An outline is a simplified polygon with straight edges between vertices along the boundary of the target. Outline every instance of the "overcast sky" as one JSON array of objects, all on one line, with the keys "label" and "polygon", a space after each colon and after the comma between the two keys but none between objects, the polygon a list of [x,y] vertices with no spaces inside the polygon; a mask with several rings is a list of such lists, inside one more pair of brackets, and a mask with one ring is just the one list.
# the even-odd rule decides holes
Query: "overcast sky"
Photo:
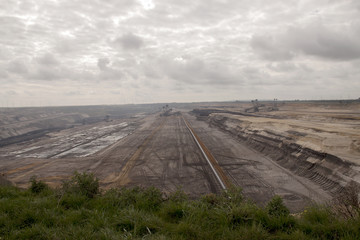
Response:
[{"label": "overcast sky", "polygon": [[354,0],[145,0],[0,0],[0,106],[35,106],[58,105],[113,104],[167,102],[213,101],[263,99],[343,99],[360,97],[360,0]]}]

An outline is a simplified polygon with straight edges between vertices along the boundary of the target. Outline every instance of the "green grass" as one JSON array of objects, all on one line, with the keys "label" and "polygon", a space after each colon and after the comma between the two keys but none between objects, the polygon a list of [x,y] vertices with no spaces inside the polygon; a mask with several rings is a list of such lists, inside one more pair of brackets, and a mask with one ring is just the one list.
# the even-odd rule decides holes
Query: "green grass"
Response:
[{"label": "green grass", "polygon": [[315,206],[309,208],[301,214],[295,217],[289,214],[280,197],[274,197],[265,208],[261,208],[243,198],[240,189],[234,188],[218,195],[209,194],[196,200],[189,200],[186,195],[180,190],[166,196],[155,188],[129,188],[113,189],[104,193],[100,193],[98,187],[98,181],[93,175],[75,173],[74,177],[60,189],[52,189],[41,182],[32,177],[30,189],[22,190],[15,187],[7,186],[0,187],[0,239],[148,239],[272,239],[360,239],[360,217],[344,218],[335,214],[329,207]]}]

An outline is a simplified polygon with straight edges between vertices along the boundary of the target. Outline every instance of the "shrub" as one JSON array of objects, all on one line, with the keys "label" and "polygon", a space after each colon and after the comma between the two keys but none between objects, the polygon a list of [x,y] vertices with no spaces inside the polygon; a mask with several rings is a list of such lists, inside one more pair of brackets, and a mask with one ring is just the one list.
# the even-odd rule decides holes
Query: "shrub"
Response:
[{"label": "shrub", "polygon": [[205,204],[200,201],[195,201],[188,204],[188,209],[184,212],[186,213],[183,221],[196,225],[203,231],[210,232],[218,231],[219,229],[228,228],[228,214],[229,208],[225,207],[221,207],[215,206],[209,207],[209,205]]},{"label": "shrub", "polygon": [[18,197],[18,196],[20,193],[20,189],[16,188],[18,187],[12,186],[0,186],[0,199],[5,198],[14,198]]},{"label": "shrub", "polygon": [[[175,192],[164,200],[160,191],[155,188],[130,188],[114,189],[103,194],[98,194],[98,189],[89,187],[98,181],[90,174],[76,174],[63,188],[60,199],[55,195],[56,191],[44,190],[39,194],[34,194],[30,189],[25,191],[12,187],[0,187],[0,239],[179,239],[204,239],[208,240],[217,239],[324,239],[360,239],[360,217],[344,219],[337,217],[329,207],[313,206],[295,217],[291,216],[279,197],[274,197],[265,208],[257,206],[253,203],[243,200],[239,190],[231,190],[221,195],[209,195],[199,200],[186,200],[186,195],[181,191]],[[97,198],[89,198],[87,191],[97,194]],[[35,178],[34,185],[39,183]]]},{"label": "shrub", "polygon": [[81,194],[89,198],[94,198],[98,193],[99,195],[99,179],[95,177],[93,173],[87,173],[85,172],[81,173],[75,172],[73,176],[70,181],[67,181],[63,183],[63,190],[68,193],[74,193]]},{"label": "shrub", "polygon": [[281,232],[289,233],[293,232],[296,228],[296,222],[295,218],[289,215],[287,216],[271,217],[263,219],[266,220],[262,222],[262,224],[270,233]]},{"label": "shrub", "polygon": [[199,239],[199,234],[200,230],[196,228],[196,225],[188,223],[182,222],[181,222],[176,226],[175,233],[177,235],[183,237],[183,239],[187,239],[190,240],[194,239],[195,240]]},{"label": "shrub", "polygon": [[34,226],[27,228],[22,229],[19,231],[15,231],[13,234],[14,238],[12,239],[30,239],[47,240],[51,239],[47,231],[42,225],[36,224]]},{"label": "shrub", "polygon": [[239,239],[250,240],[262,240],[267,239],[269,238],[269,234],[266,231],[260,224],[255,224],[255,223],[250,227],[245,227],[240,229],[239,234]]},{"label": "shrub", "polygon": [[85,204],[88,199],[87,196],[86,196],[82,194],[70,193],[66,193],[60,200],[60,204],[66,209],[79,209]]},{"label": "shrub", "polygon": [[266,208],[269,215],[272,216],[278,217],[283,216],[288,216],[290,212],[288,208],[283,204],[283,200],[280,198],[282,197],[275,195],[272,200],[267,204]]},{"label": "shrub", "polygon": [[233,204],[235,205],[239,205],[244,202],[243,201],[244,199],[242,193],[242,188],[233,186],[230,187],[230,188],[223,192],[223,195],[222,195],[224,199],[223,200],[224,203],[228,202]]},{"label": "shrub", "polygon": [[244,204],[243,206],[237,207],[232,208],[229,213],[229,221],[230,225],[234,228],[240,226],[245,226],[243,225],[251,226],[253,223],[255,219],[255,215],[258,210],[256,206],[251,204]]},{"label": "shrub", "polygon": [[308,239],[310,240],[314,239],[310,237],[305,235],[302,231],[298,230],[296,230],[291,233],[290,234],[285,232],[284,233],[280,233],[276,235],[276,238],[274,237],[270,239],[283,240],[304,240]]},{"label": "shrub", "polygon": [[340,239],[342,235],[346,232],[351,232],[350,228],[349,230],[350,225],[340,221],[334,217],[329,208],[321,206],[313,206],[313,207],[306,209],[303,214],[300,224],[300,228],[302,229],[305,234],[314,238],[327,239]]},{"label": "shrub", "polygon": [[107,207],[111,207],[126,208],[130,206],[135,207],[133,208],[140,209],[150,211],[157,210],[160,206],[163,201],[161,191],[156,188],[152,187],[148,188],[135,187],[133,188],[122,188],[118,190],[117,189],[113,189],[107,192],[105,195]]},{"label": "shrub", "polygon": [[186,204],[183,204],[175,202],[169,202],[165,204],[164,204],[162,208],[160,213],[164,220],[168,221],[167,222],[177,223],[186,215],[187,207],[186,209]]},{"label": "shrub", "polygon": [[30,189],[32,193],[38,194],[42,192],[47,189],[48,189],[48,185],[42,181],[41,180],[37,181],[36,176],[32,176],[30,179],[30,183],[31,183]]},{"label": "shrub", "polygon": [[89,219],[94,213],[86,209],[82,208],[80,209],[72,209],[65,211],[58,217],[57,221],[57,225],[63,227],[74,226],[78,226],[85,227],[88,223]]},{"label": "shrub", "polygon": [[162,194],[160,190],[154,187],[148,187],[150,188],[143,189],[139,192],[143,193],[139,195],[141,196],[140,197],[137,202],[137,206],[139,209],[150,210],[158,210],[160,206],[163,201]]},{"label": "shrub", "polygon": [[326,224],[331,223],[334,219],[329,209],[325,207],[321,206],[312,206],[314,207],[307,208],[304,212],[302,216],[303,220],[313,225],[316,224]]},{"label": "shrub", "polygon": [[177,189],[177,190],[171,193],[167,196],[167,200],[174,202],[180,203],[182,202],[186,202],[189,198],[187,194],[180,188]]},{"label": "shrub", "polygon": [[221,204],[219,203],[223,203],[223,198],[218,196],[218,195],[211,193],[206,195],[201,198],[201,202],[202,202],[209,206],[209,207],[213,207],[219,205]]},{"label": "shrub", "polygon": [[259,223],[271,233],[279,233],[283,232],[290,233],[296,229],[296,221],[294,217],[289,215],[290,211],[288,209],[284,204],[280,196],[274,196],[272,200],[268,203],[265,209],[259,209],[256,213],[256,218]]},{"label": "shrub", "polygon": [[359,199],[360,192],[360,188],[359,184],[352,181],[346,186],[343,190],[333,201],[333,208],[336,213],[341,216],[347,218],[355,218],[359,217],[360,213],[360,197]]},{"label": "shrub", "polygon": [[159,218],[154,215],[141,210],[139,210],[132,208],[122,210],[120,213],[120,217],[114,219],[113,225],[120,231],[127,233],[131,233],[131,235],[140,236],[150,235],[155,233],[161,230],[163,223]]}]

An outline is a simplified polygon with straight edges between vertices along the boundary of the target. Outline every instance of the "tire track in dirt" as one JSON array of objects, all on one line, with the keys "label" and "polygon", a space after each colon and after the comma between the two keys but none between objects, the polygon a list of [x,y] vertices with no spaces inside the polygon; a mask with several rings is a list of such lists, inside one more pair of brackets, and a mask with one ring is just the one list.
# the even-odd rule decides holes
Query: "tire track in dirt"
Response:
[{"label": "tire track in dirt", "polygon": [[[159,186],[167,186],[163,188],[175,189],[186,184],[186,189],[191,192],[195,193],[195,189],[201,186],[202,190],[208,189],[208,192],[215,193],[219,193],[221,188],[215,176],[203,155],[201,153],[192,136],[186,126],[180,114],[175,114],[168,117],[169,121],[167,123],[166,127],[161,130],[154,139],[152,146],[148,146],[151,150],[150,152],[156,156],[149,159],[157,159],[160,163],[157,167],[158,174],[162,175],[163,179]],[[187,157],[191,164],[186,162]],[[158,169],[161,168],[162,172],[160,174]],[[148,163],[149,167],[154,164]],[[200,180],[204,185],[199,184]],[[192,188],[187,188],[190,186],[195,186]]]},{"label": "tire track in dirt", "polygon": [[130,179],[128,178],[130,170],[135,166],[136,162],[136,161],[142,153],[147,145],[152,139],[157,132],[163,127],[165,123],[167,118],[165,117],[159,126],[152,131],[151,133],[138,148],[136,151],[126,163],[122,168],[121,171],[118,176],[115,177],[112,184],[110,184],[110,187],[116,187],[123,186],[130,182]]},{"label": "tire track in dirt", "polygon": [[[11,178],[11,181],[15,182],[19,182],[18,181],[26,176],[28,176],[33,173],[37,172],[37,171],[46,167],[54,163],[54,160],[50,160],[49,162],[45,163],[36,164],[33,166],[36,166],[42,164],[41,166],[33,168],[33,169],[22,174],[21,175],[14,178]],[[23,168],[20,170],[25,170],[29,168]],[[12,171],[11,169],[10,171]]]},{"label": "tire track in dirt", "polygon": [[28,164],[24,166],[9,170],[10,171],[5,172],[6,175],[14,174],[15,173],[26,170],[36,167],[38,165],[42,163],[30,163],[32,164]]}]

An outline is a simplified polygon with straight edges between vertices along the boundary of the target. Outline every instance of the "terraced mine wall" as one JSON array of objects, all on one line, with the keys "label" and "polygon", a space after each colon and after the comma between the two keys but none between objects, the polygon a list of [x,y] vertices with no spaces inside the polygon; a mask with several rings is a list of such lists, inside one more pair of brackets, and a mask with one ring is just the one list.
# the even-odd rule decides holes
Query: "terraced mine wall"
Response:
[{"label": "terraced mine wall", "polygon": [[31,140],[42,137],[51,132],[58,131],[78,125],[82,124],[83,116],[79,114],[73,114],[71,115],[61,116],[50,119],[34,121],[16,124],[12,124],[8,126],[5,126],[0,129],[0,148],[8,145],[15,144]]},{"label": "terraced mine wall", "polygon": [[10,137],[4,139],[0,139],[0,147],[4,147],[13,144],[15,144],[31,140],[45,136],[46,134],[51,132],[54,131],[62,130],[64,128],[50,128],[48,129],[41,129],[28,132],[24,134],[19,135]]},{"label": "terraced mine wall", "polygon": [[45,107],[13,108],[0,108],[0,147],[16,144],[43,137],[49,133],[82,125],[91,124],[117,119],[130,118],[137,114],[153,112],[158,111],[159,104],[149,104],[147,105],[135,105],[83,106],[57,107]]},{"label": "terraced mine wall", "polygon": [[287,169],[299,176],[307,178],[334,196],[341,193],[347,185],[351,182],[359,184],[359,172],[354,169],[351,164],[344,161],[338,157],[330,154],[303,147],[291,141],[292,140],[283,136],[273,135],[269,133],[265,136],[256,131],[249,131],[248,129],[239,127],[241,120],[229,118],[220,114],[209,115],[206,121],[212,126],[219,128],[254,149],[270,158],[282,167]]}]

